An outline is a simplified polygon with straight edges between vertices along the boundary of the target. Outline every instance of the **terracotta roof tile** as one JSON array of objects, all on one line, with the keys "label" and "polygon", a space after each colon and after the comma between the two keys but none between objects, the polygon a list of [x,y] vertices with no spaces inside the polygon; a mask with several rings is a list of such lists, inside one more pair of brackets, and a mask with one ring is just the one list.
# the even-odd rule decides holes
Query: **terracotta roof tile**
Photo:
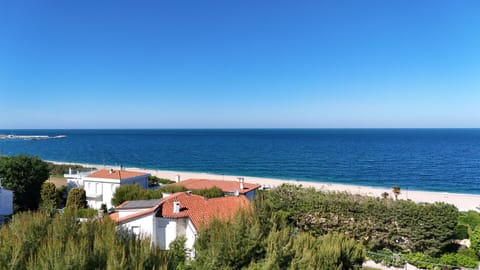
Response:
[{"label": "terracotta roof tile", "polygon": [[129,171],[123,170],[103,169],[101,169],[87,176],[88,177],[95,178],[114,179],[118,180],[131,178],[144,175],[150,175],[150,174],[142,172]]},{"label": "terracotta roof tile", "polygon": [[[203,225],[208,224],[211,219],[215,217],[226,219],[230,219],[238,209],[246,207],[251,204],[245,196],[230,196],[217,198],[207,199],[201,196],[192,194],[188,194],[184,192],[179,192],[167,197],[162,203],[161,207],[157,213],[157,217],[159,216],[167,218],[176,218],[189,217],[196,228],[198,229]],[[180,202],[180,213],[173,213],[173,206],[174,202]]]},{"label": "terracotta roof tile", "polygon": [[[208,199],[199,195],[189,194],[185,192],[178,192],[165,198],[157,205],[151,208],[131,214],[127,216],[120,218],[118,212],[111,214],[110,217],[114,221],[118,223],[124,223],[132,219],[138,218],[156,212],[156,217],[173,218],[190,218],[194,226],[198,229],[203,225],[207,225],[211,219],[215,217],[223,219],[230,219],[238,209],[247,207],[251,204],[248,199],[243,195],[237,196],[231,196]],[[173,213],[173,206],[174,202],[180,202],[180,213]]]},{"label": "terracotta roof tile", "polygon": [[202,189],[206,189],[211,188],[215,186],[221,189],[226,193],[234,193],[237,189],[239,192],[239,194],[245,194],[253,190],[260,188],[261,186],[258,184],[246,183],[245,181],[243,190],[240,190],[240,184],[238,181],[224,180],[220,180],[198,179],[189,179],[170,185],[179,185],[184,186],[188,189],[193,190]]}]

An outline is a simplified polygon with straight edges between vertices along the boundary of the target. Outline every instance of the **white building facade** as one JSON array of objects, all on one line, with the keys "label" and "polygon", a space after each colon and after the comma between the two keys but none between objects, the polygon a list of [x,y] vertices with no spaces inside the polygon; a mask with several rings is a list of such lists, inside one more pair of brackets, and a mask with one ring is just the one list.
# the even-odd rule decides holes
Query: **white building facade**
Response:
[{"label": "white building facade", "polygon": [[86,194],[89,207],[96,209],[100,209],[102,204],[106,205],[109,210],[112,206],[111,201],[116,190],[119,186],[127,184],[137,184],[144,188],[148,188],[148,178],[151,174],[140,172],[128,171],[124,170],[102,169],[86,176],[81,179]]}]

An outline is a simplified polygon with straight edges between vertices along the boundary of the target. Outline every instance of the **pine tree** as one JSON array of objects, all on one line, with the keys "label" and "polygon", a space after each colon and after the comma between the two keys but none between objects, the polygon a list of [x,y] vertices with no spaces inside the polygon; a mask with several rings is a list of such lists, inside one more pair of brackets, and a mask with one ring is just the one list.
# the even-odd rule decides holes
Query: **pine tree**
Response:
[{"label": "pine tree", "polygon": [[46,182],[42,184],[41,193],[40,205],[40,209],[50,213],[54,211],[57,207],[57,195],[56,188],[54,184],[50,182]]}]

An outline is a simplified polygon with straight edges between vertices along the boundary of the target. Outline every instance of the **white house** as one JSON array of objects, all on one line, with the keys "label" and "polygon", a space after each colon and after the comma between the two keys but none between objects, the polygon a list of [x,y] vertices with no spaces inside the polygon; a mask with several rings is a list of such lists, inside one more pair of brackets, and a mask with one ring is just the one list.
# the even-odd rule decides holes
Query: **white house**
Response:
[{"label": "white house", "polygon": [[121,226],[127,228],[132,232],[143,237],[149,237],[153,243],[162,249],[168,249],[171,242],[180,236],[186,236],[186,241],[185,248],[189,251],[190,256],[194,258],[194,252],[193,247],[197,233],[201,226],[206,225],[213,217],[224,218],[231,218],[238,209],[249,205],[249,200],[244,196],[233,196],[209,199],[186,192],[178,192],[161,200],[129,201],[125,202],[115,209],[117,212],[109,216]]},{"label": "white house", "polygon": [[84,171],[76,170],[75,172],[70,168],[69,167],[69,172],[66,174],[64,174],[64,178],[66,179],[67,183],[67,189],[70,190],[71,188],[75,188],[79,187],[83,188],[83,178],[87,176],[93,172],[91,171]]},{"label": "white house", "polygon": [[83,187],[86,193],[88,204],[91,208],[100,209],[102,204],[106,204],[107,208],[108,209],[112,207],[111,200],[115,191],[120,185],[129,184],[137,184],[144,188],[148,188],[148,178],[150,174],[142,172],[129,171],[125,170],[101,169],[82,178]]}]

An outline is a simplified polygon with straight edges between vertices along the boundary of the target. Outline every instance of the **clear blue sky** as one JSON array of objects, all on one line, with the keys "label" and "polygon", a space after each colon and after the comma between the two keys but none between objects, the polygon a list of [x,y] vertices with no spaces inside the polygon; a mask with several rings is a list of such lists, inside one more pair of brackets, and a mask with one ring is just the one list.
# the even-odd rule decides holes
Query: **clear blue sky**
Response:
[{"label": "clear blue sky", "polygon": [[319,127],[480,127],[480,1],[431,0],[327,1],[205,1],[17,1],[0,1],[0,128],[150,128]]}]

